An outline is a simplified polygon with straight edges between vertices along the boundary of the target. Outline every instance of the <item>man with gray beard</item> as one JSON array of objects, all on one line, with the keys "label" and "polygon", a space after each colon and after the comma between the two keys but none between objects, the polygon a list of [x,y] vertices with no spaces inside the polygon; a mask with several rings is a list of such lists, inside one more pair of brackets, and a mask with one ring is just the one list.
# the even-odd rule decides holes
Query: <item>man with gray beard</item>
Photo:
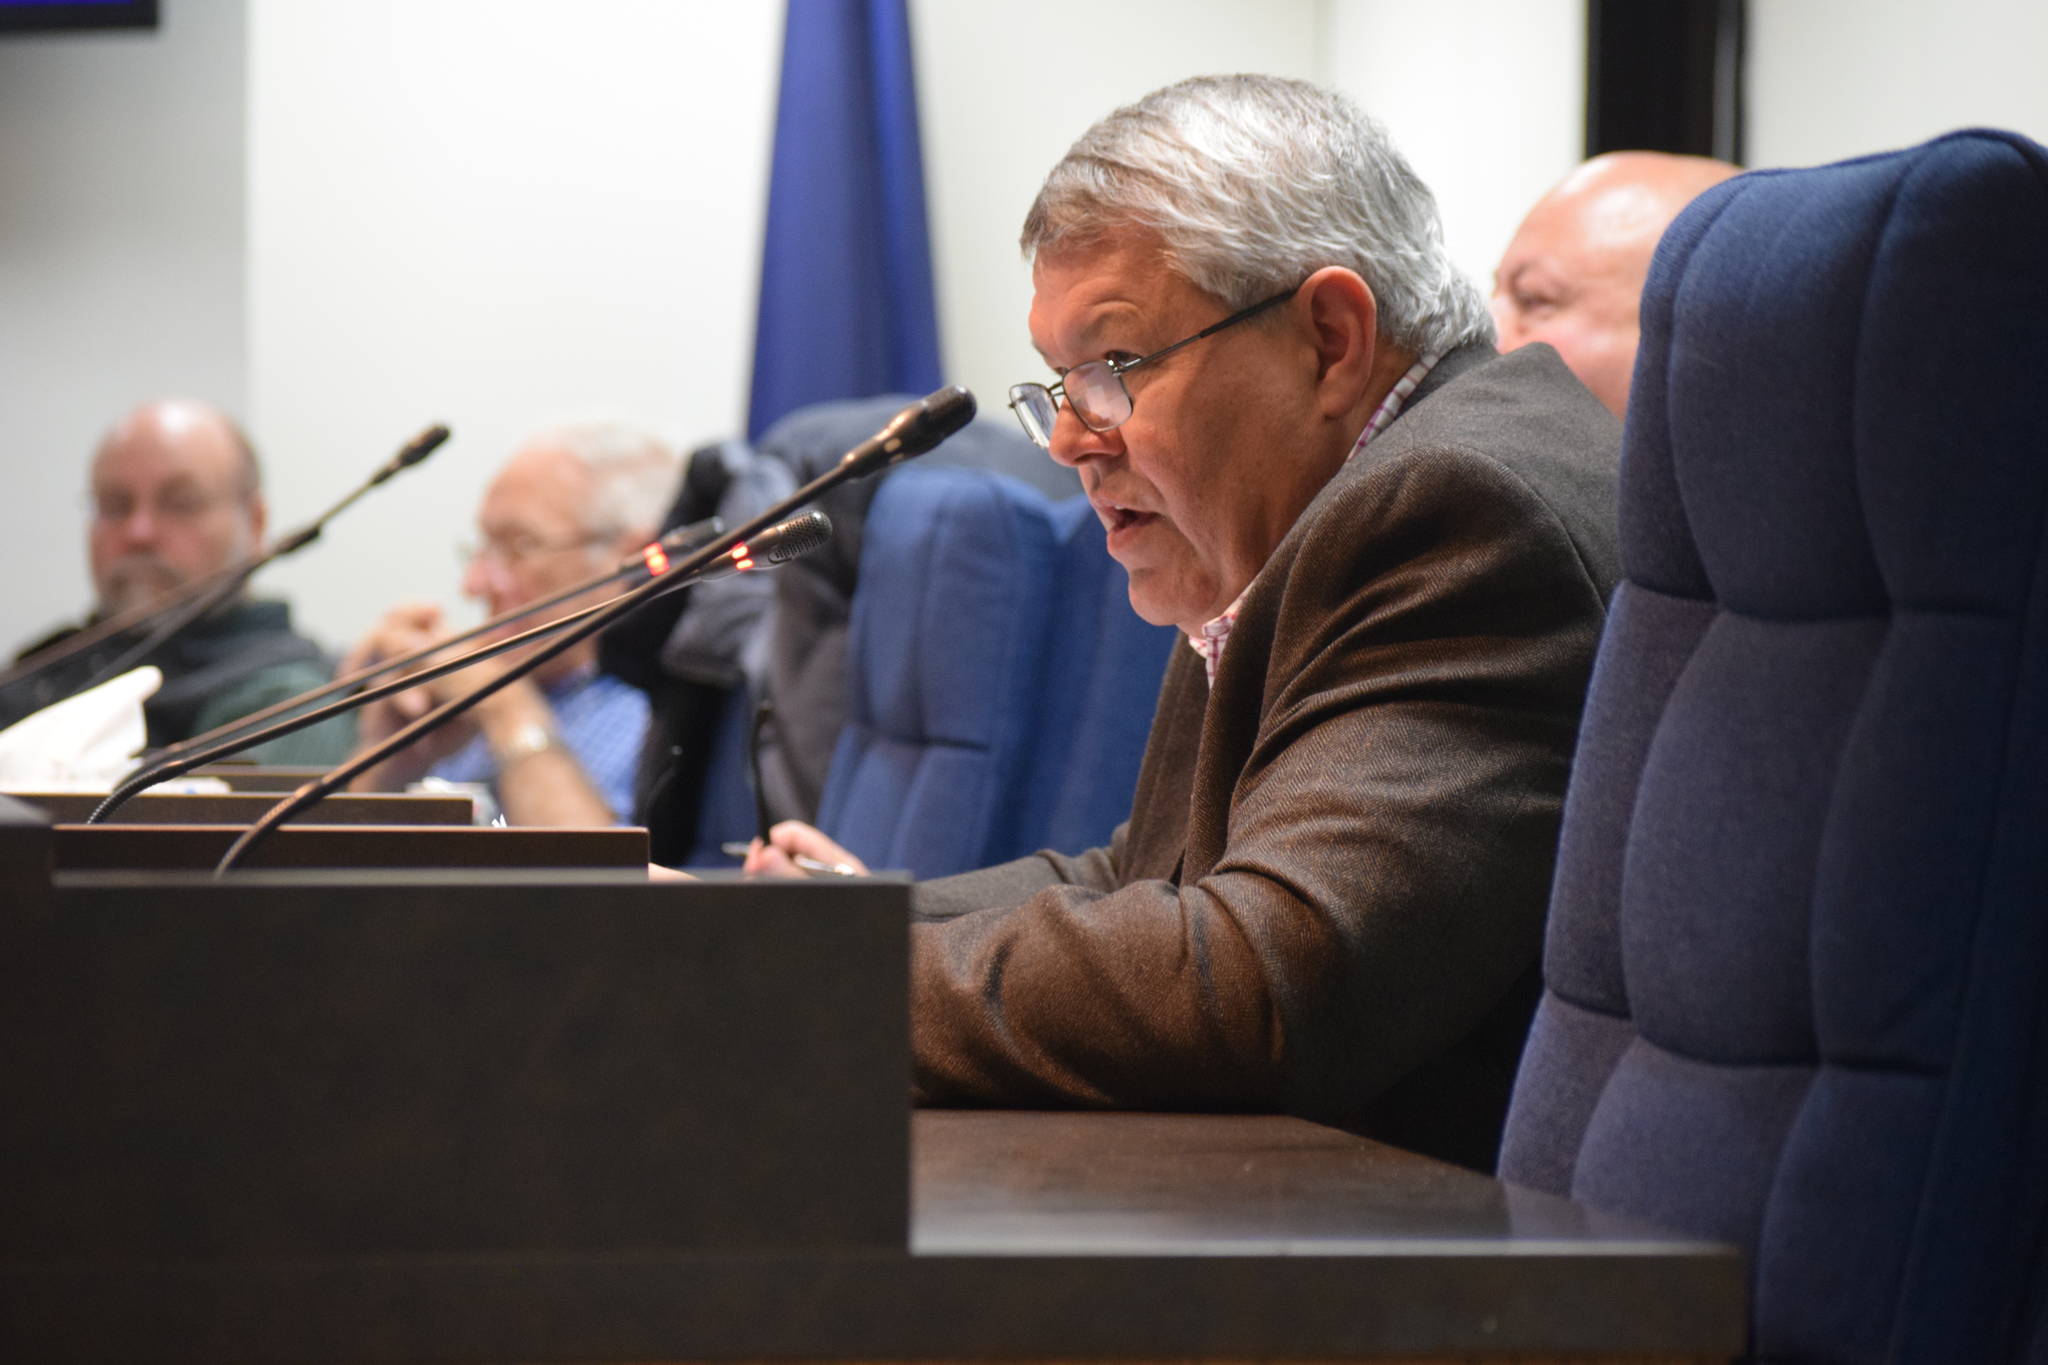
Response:
[{"label": "man with gray beard", "polygon": [[[186,586],[238,563],[261,547],[268,518],[255,451],[236,423],[216,407],[185,398],[145,402],[118,422],[101,441],[90,471],[88,551],[97,602],[87,624],[156,608]],[[185,628],[141,660],[163,671],[163,685],[143,706],[149,745],[158,746],[189,738],[317,686],[330,677],[331,662],[314,642],[294,632],[286,603],[237,597]],[[139,635],[126,632],[0,693],[0,723],[8,723],[76,691],[137,642]],[[271,763],[327,766],[347,756],[353,730],[338,718],[244,751],[244,756]],[[69,637],[67,628],[23,650],[23,660]]]}]

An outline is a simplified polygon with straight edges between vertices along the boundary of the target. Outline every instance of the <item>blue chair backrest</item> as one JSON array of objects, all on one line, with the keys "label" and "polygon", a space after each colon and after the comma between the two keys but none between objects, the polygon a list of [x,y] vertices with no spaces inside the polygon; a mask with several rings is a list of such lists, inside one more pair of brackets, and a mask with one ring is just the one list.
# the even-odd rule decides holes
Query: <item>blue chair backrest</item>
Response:
[{"label": "blue chair backrest", "polygon": [[1057,503],[1051,510],[1059,546],[1049,635],[1042,655],[1043,675],[1036,693],[1037,724],[1024,783],[1025,807],[1007,842],[992,849],[996,858],[1016,857],[1045,847],[1071,853],[1103,844],[1129,811],[1166,661],[1180,634],[1172,628],[1151,626],[1136,615],[1129,602],[1127,574],[1108,554],[1102,524],[1084,496]]},{"label": "blue chair backrest", "polygon": [[1100,525],[1082,498],[1056,504],[1014,479],[978,471],[912,467],[892,475],[877,492],[866,521],[848,653],[849,706],[821,805],[819,826],[874,867],[905,868],[922,878],[969,870],[1050,846],[1073,852],[1104,842],[1127,812],[1171,634],[1143,624],[1128,605],[1122,570],[1105,553]]},{"label": "blue chair backrest", "polygon": [[875,868],[901,868],[926,877],[983,865],[989,831],[1007,824],[1015,808],[1039,679],[1036,660],[1050,607],[1055,543],[1046,498],[1013,479],[965,470],[909,468],[883,483],[868,511],[848,646],[848,719],[841,731],[820,809],[819,826]]},{"label": "blue chair backrest", "polygon": [[1746,175],[1709,191],[1677,220],[1658,249],[1642,304],[1642,339],[1625,433],[1620,512],[1625,573],[1595,671],[1563,829],[1545,957],[1546,990],[1519,1077],[1500,1165],[1503,1177],[1746,1248],[1753,1268],[1752,1351],[1769,1361],[1986,1361],[2042,1357],[2040,1283],[2048,1172],[2048,151],[2021,138],[1978,131],[1831,167]]}]

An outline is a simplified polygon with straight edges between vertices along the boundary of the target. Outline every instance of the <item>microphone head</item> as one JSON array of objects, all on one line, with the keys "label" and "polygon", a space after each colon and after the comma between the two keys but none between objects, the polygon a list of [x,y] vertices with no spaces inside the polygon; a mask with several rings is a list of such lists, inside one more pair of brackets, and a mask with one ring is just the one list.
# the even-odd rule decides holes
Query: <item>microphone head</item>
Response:
[{"label": "microphone head", "polygon": [[854,478],[864,476],[878,469],[927,452],[965,425],[975,415],[976,403],[972,393],[958,385],[947,385],[898,411],[878,433],[848,453],[841,463]]},{"label": "microphone head", "polygon": [[813,510],[788,519],[765,530],[743,546],[735,548],[735,555],[741,555],[756,567],[782,564],[811,553],[830,541],[833,531],[831,520],[822,512]]},{"label": "microphone head", "polygon": [[961,385],[948,385],[926,396],[910,409],[911,419],[901,435],[900,446],[890,463],[925,453],[965,426],[975,415],[978,406],[972,393]]},{"label": "microphone head", "polygon": [[395,456],[394,464],[396,468],[405,468],[419,463],[449,439],[451,435],[450,429],[444,424],[437,423],[422,431]]}]

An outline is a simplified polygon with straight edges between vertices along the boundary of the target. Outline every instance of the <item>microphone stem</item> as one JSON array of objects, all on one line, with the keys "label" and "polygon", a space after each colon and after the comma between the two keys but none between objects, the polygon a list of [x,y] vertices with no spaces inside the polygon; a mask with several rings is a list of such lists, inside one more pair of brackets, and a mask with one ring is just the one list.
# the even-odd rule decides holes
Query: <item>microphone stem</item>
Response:
[{"label": "microphone stem", "polygon": [[[215,868],[216,878],[227,873],[277,826],[436,728],[464,712],[635,609],[678,584],[670,579],[697,575],[737,545],[791,515],[846,479],[870,472],[850,455],[778,504],[704,546],[663,575],[613,601],[580,613],[553,643],[468,694],[450,700],[315,781],[309,782],[273,806],[231,845]],[[562,628],[559,622],[542,630]]]},{"label": "microphone stem", "polygon": [[0,688],[32,676],[82,651],[158,619],[163,623],[109,666],[99,669],[87,683],[72,690],[76,695],[131,669],[173,635],[235,593],[261,568],[316,541],[330,520],[398,471],[422,460],[448,438],[447,428],[438,426],[421,433],[363,482],[311,523],[237,562],[180,587],[168,601],[150,609],[124,613],[73,635],[0,675]]},{"label": "microphone stem", "polygon": [[127,779],[114,789],[86,819],[85,824],[100,823],[135,794],[159,782],[188,773],[227,752],[268,741],[355,708],[436,679],[543,638],[566,626],[582,621],[611,604],[607,603],[590,607],[528,631],[488,645],[361,692],[273,722],[237,737],[232,749],[213,748],[182,754],[159,762]]},{"label": "microphone stem", "polygon": [[[295,730],[299,726],[254,731],[276,718],[407,667],[432,654],[464,644],[501,627],[537,613],[583,593],[648,569],[643,559],[629,563],[502,614],[448,638],[378,662],[224,724],[198,736],[166,746],[112,793],[99,809],[108,814],[132,794],[165,777],[180,775],[208,760]],[[717,530],[717,518],[682,528],[685,545],[698,534]],[[334,708],[305,714],[300,724],[309,725],[336,712]],[[171,771],[185,756],[204,750],[204,755],[196,762]],[[390,694],[389,692],[350,698],[357,706]],[[668,551],[680,551],[682,546],[667,544],[677,531],[659,541]],[[232,747],[224,747],[226,740],[248,736]],[[428,679],[412,676],[408,685]],[[569,615],[556,624],[577,618]]]},{"label": "microphone stem", "polygon": [[0,672],[0,688],[6,688],[54,668],[75,654],[79,654],[148,623],[159,612],[212,590],[214,585],[235,571],[236,565],[231,564],[180,587],[168,603],[154,607],[133,607],[73,631],[62,639],[31,654]]},{"label": "microphone stem", "polygon": [[212,588],[195,596],[178,610],[163,618],[148,634],[109,664],[102,667],[75,691],[84,692],[126,672],[149,657],[170,638],[238,593],[254,573],[271,560],[259,559],[238,567]]}]

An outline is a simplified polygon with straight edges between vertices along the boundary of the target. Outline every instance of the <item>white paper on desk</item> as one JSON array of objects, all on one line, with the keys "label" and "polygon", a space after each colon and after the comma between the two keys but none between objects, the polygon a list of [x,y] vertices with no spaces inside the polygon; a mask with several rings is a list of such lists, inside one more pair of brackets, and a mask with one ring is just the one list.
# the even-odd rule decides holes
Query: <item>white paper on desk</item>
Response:
[{"label": "white paper on desk", "polygon": [[0,790],[24,792],[104,792],[134,769],[147,737],[142,705],[161,686],[162,674],[156,667],[144,665],[27,716],[0,733]]}]

